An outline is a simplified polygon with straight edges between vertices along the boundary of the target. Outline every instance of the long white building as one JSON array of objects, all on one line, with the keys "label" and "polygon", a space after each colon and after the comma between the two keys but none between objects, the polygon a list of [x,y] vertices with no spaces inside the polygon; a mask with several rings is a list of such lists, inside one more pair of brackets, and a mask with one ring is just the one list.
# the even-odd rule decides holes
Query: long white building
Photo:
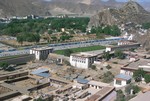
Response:
[{"label": "long white building", "polygon": [[97,58],[97,55],[93,54],[85,53],[80,52],[82,53],[72,54],[71,53],[70,60],[70,64],[75,67],[84,69],[88,69],[94,62]]}]

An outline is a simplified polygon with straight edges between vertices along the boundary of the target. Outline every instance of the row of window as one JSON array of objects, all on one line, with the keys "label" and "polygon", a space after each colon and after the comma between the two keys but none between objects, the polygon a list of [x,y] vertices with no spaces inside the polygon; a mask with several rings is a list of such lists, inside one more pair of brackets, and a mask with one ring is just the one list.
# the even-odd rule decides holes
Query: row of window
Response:
[{"label": "row of window", "polygon": [[85,63],[87,62],[84,60],[72,59],[72,61],[76,62]]}]

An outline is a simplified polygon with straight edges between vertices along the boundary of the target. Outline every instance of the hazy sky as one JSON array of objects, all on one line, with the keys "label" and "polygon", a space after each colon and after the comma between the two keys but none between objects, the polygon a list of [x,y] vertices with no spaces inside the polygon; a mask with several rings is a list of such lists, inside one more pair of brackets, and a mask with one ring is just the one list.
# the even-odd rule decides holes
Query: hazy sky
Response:
[{"label": "hazy sky", "polygon": [[[143,2],[150,2],[150,0],[136,0],[134,1]],[[129,0],[115,0],[121,2],[125,2]],[[50,0],[44,0],[47,1],[52,1]],[[107,0],[102,0],[105,1],[109,1]]]},{"label": "hazy sky", "polygon": [[[136,0],[134,1],[143,2],[150,2],[150,0]],[[117,0],[115,1],[125,2],[129,0],[127,0]],[[105,1],[109,1],[107,0],[102,0]]]}]

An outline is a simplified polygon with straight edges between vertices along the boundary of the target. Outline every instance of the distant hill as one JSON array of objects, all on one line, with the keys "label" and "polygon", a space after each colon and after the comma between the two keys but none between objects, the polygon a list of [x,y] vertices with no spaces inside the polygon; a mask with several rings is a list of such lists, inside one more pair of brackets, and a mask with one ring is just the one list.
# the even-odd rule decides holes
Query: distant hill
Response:
[{"label": "distant hill", "polygon": [[126,29],[124,30],[130,33],[130,34],[134,34],[134,40],[135,40],[140,43],[142,44],[142,45],[145,49],[149,49],[150,51],[150,31],[148,31],[148,33],[144,35],[140,35],[138,31],[135,26],[141,24],[149,22],[150,24],[150,13],[144,9],[141,5],[136,2],[129,2],[125,3],[122,7],[118,9],[111,8],[107,9],[109,8],[103,10],[91,17],[90,21],[88,26],[91,27],[97,27],[103,25],[117,25],[121,26],[124,25],[128,25],[124,27]]},{"label": "distant hill", "polygon": [[[124,4],[121,2],[117,2],[114,0],[110,0],[106,2],[99,0],[0,0],[0,17],[11,16],[23,16],[31,14],[39,15],[43,16],[46,15],[50,15],[69,14],[78,14],[81,16],[91,16],[104,9],[105,8],[112,8],[117,7],[117,8],[122,6]],[[150,8],[148,4],[146,3],[147,4],[143,4],[146,8],[146,9]]]},{"label": "distant hill", "polygon": [[0,0],[0,17],[11,16],[23,16],[31,14],[40,15],[45,15],[47,14],[47,10],[46,9],[43,5],[44,5],[43,3],[37,0]]},{"label": "distant hill", "polygon": [[91,17],[89,24],[89,27],[96,26],[96,27],[98,26],[105,25],[124,24],[130,22],[137,23],[135,24],[140,24],[145,22],[149,22],[150,20],[150,13],[144,9],[141,5],[136,2],[131,2],[133,1],[126,3],[124,3],[126,4],[122,7],[118,9],[110,8],[105,9],[103,10]]}]

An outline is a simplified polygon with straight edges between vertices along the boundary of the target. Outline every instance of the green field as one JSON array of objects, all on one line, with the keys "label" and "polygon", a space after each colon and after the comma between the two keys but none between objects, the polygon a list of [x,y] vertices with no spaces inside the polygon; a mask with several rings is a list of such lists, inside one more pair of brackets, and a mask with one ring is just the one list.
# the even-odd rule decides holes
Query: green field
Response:
[{"label": "green field", "polygon": [[[95,46],[91,46],[87,47],[73,48],[69,50],[73,51],[73,53],[82,52],[92,51],[96,50],[100,50],[105,49],[105,46],[102,46],[99,45]],[[54,52],[57,54],[59,54],[64,55],[64,51],[66,50],[58,50]]]},{"label": "green field", "polygon": [[10,56],[0,57],[0,61],[3,60],[11,59],[16,58],[22,57],[25,56],[29,56],[27,55],[12,55],[14,56]]}]

